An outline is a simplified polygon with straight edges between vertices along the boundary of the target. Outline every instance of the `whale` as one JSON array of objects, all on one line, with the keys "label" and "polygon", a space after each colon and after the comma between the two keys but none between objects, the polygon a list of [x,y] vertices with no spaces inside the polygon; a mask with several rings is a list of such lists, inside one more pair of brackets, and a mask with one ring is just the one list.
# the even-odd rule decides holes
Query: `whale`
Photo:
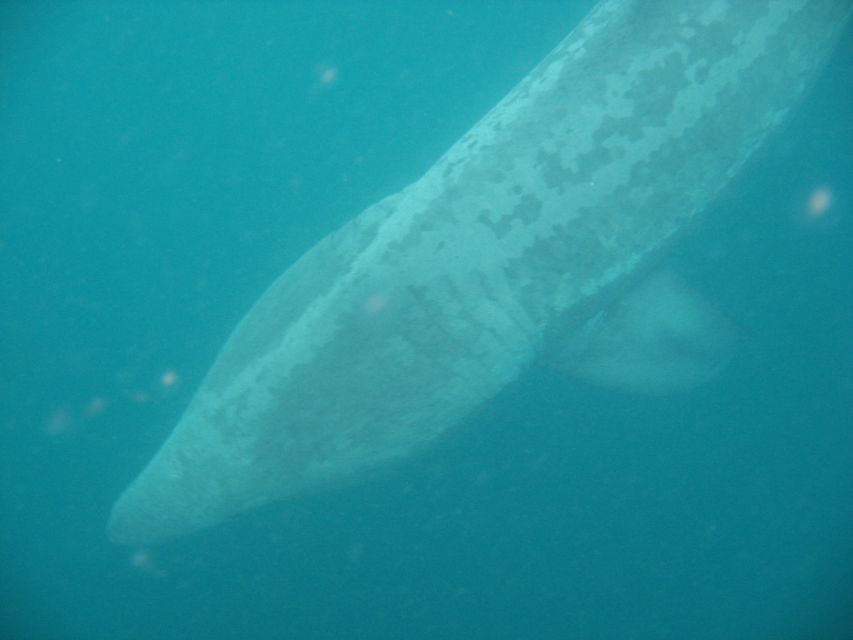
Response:
[{"label": "whale", "polygon": [[[733,340],[724,320],[676,279],[655,270],[669,248],[699,221],[771,135],[779,131],[824,66],[852,13],[850,0],[603,0],[529,73],[416,181],[374,204],[316,244],[271,284],[233,330],[167,440],[112,507],[106,536],[116,544],[152,545],[210,527],[261,505],[359,480],[426,449],[536,363],[559,354],[570,373],[619,388],[641,388],[636,379],[653,377],[657,359],[667,372],[648,390],[665,393],[668,379],[700,383],[722,367]],[[655,345],[679,345],[662,358]],[[613,350],[631,353],[627,367]]]}]

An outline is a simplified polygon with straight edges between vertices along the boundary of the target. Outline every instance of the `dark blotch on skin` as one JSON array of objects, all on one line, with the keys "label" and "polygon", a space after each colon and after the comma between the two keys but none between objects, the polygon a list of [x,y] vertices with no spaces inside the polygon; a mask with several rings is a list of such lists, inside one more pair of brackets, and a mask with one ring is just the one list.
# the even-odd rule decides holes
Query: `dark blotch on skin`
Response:
[{"label": "dark blotch on skin", "polygon": [[536,221],[539,217],[541,213],[543,205],[542,201],[531,194],[525,194],[520,200],[513,210],[513,216],[521,220],[526,225]]}]

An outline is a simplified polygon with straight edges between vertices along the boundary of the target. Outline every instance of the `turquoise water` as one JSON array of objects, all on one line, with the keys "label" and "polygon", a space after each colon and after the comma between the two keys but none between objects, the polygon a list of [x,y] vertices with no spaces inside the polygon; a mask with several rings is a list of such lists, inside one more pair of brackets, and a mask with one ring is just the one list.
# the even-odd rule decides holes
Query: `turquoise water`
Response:
[{"label": "turquoise water", "polygon": [[[737,356],[720,378],[692,392],[665,398],[639,398],[590,387],[537,367],[429,452],[370,482],[260,510],[208,532],[149,549],[125,549],[108,544],[103,529],[112,502],[164,440],[230,330],[266,286],[314,242],[371,203],[412,181],[568,32],[593,3],[522,2],[412,3],[374,1],[332,3],[4,3],[0,11],[0,564],[0,637],[13,639],[264,638],[852,638],[853,634],[853,240],[853,68],[853,36],[848,32],[837,55],[784,134],[771,143],[697,232],[677,247],[670,261],[685,278],[724,308],[741,329]],[[822,188],[833,197],[824,214],[808,215],[808,199]]]}]

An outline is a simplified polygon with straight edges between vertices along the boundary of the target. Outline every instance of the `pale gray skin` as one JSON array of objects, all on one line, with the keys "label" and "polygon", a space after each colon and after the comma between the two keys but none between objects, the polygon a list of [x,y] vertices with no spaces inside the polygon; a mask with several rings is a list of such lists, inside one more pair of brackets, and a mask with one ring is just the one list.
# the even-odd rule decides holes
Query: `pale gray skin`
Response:
[{"label": "pale gray skin", "polygon": [[639,275],[732,179],[764,140],[778,128],[821,67],[851,12],[851,0],[604,0],[556,49],[414,184],[376,204],[318,244],[275,281],[235,329],[168,441],[113,507],[108,536],[118,543],[149,544],[209,526],[255,505],[361,476],[423,448],[524,371],[555,335],[571,333]]}]

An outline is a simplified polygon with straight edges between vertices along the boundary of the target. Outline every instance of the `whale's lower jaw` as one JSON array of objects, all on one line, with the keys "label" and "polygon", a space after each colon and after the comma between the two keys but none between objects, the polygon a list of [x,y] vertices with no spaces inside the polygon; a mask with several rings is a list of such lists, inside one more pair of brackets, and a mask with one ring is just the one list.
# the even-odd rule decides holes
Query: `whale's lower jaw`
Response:
[{"label": "whale's lower jaw", "polygon": [[[313,248],[270,286],[233,332],[178,425],[160,451],[118,501],[110,518],[109,538],[121,543],[148,544],[206,527],[257,504],[359,477],[422,449],[527,368],[554,334],[572,337],[639,279],[653,261],[709,204],[782,121],[820,69],[851,12],[849,0],[753,0],[741,3],[700,0],[604,0],[563,42],[414,184],[373,206]],[[612,380],[619,379],[611,365],[591,359]],[[573,354],[590,354],[575,343]]]}]

